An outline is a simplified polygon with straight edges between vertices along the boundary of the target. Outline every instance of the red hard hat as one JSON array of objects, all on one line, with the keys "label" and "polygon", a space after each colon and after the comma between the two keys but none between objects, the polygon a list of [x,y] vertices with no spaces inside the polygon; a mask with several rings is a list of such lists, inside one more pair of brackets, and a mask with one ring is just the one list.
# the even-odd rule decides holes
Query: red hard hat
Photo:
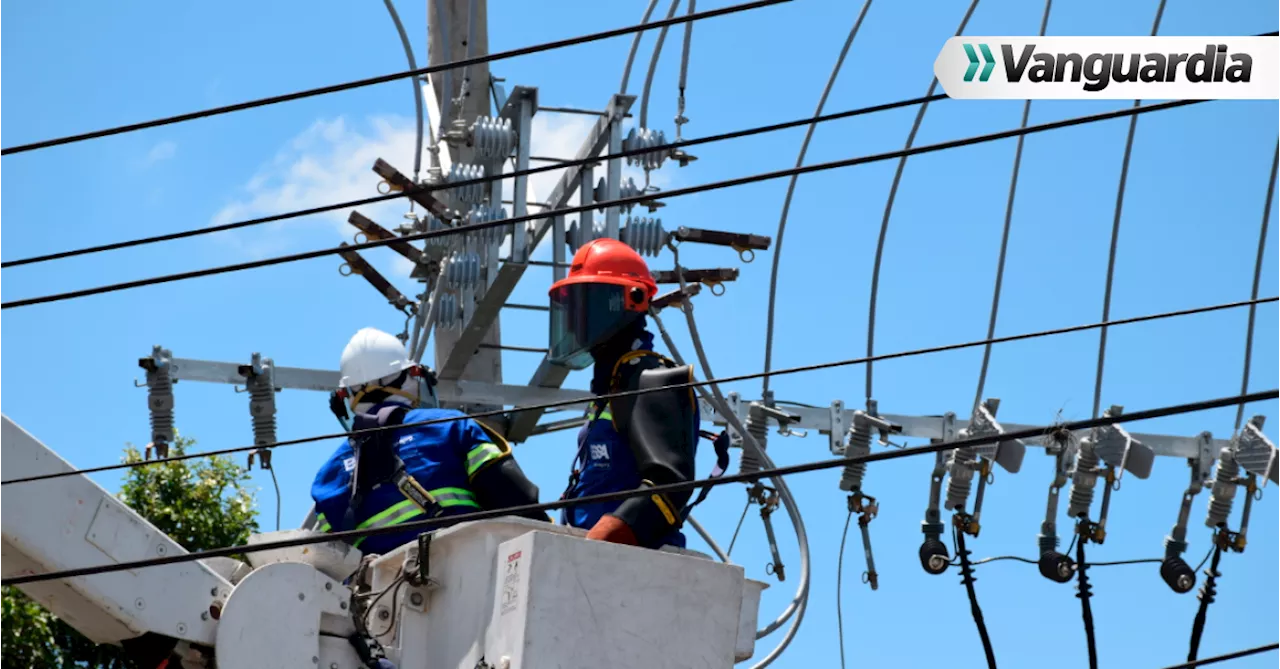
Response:
[{"label": "red hard hat", "polygon": [[627,244],[611,238],[600,238],[581,246],[574,256],[567,277],[553,284],[550,292],[567,285],[586,283],[603,283],[644,289],[645,297],[650,299],[657,294],[657,286],[643,258]]},{"label": "red hard hat", "polygon": [[591,351],[612,338],[639,319],[648,311],[650,300],[657,294],[657,285],[645,262],[638,253],[621,241],[603,237],[582,246],[575,254],[567,277],[553,284],[550,290],[550,311],[549,362],[581,370],[593,362]]}]

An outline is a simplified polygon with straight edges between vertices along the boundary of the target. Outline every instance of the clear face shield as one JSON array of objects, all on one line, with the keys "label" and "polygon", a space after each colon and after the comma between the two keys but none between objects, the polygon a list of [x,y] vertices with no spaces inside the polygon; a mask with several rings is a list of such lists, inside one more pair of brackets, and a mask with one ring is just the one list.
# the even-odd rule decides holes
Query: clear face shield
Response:
[{"label": "clear face shield", "polygon": [[562,286],[551,291],[549,348],[548,362],[574,370],[585,369],[593,364],[592,349],[607,341],[643,315],[643,309],[647,301],[644,291],[638,288],[606,283],[576,283]]}]

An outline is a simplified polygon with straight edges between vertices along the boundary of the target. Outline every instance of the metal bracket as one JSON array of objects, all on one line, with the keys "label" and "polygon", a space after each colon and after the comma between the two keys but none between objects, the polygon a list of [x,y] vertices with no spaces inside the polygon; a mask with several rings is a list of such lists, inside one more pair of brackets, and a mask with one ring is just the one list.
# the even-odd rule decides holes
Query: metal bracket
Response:
[{"label": "metal bracket", "polygon": [[1250,473],[1262,478],[1264,487],[1267,480],[1279,484],[1277,448],[1262,432],[1266,416],[1256,415],[1247,422],[1235,440],[1236,459],[1240,466]]},{"label": "metal bracket", "polygon": [[846,422],[844,418],[844,406],[841,400],[836,400],[831,403],[829,412],[830,416],[829,446],[830,452],[834,455],[841,455],[844,450],[844,435],[847,428]]}]

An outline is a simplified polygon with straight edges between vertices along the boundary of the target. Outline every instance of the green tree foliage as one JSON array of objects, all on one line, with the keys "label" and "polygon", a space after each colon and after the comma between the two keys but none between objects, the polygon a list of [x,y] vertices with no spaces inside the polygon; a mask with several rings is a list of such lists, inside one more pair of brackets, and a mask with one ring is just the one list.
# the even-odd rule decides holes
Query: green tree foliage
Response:
[{"label": "green tree foliage", "polygon": [[[257,530],[255,497],[247,486],[249,471],[226,458],[216,456],[129,469],[118,498],[191,552],[245,543],[249,535]],[[5,667],[45,667],[63,669],[135,669],[117,646],[94,644],[21,593],[17,588],[4,587],[2,598],[0,662]],[[181,455],[196,442],[192,439],[179,437],[170,449],[170,455]],[[137,462],[143,459],[137,448],[130,445],[125,448],[124,462]]]}]

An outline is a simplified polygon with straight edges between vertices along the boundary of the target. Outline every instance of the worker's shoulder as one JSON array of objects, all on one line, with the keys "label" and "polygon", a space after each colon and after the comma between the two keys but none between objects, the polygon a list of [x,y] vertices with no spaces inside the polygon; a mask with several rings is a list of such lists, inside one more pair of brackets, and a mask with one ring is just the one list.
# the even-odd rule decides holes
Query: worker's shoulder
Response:
[{"label": "worker's shoulder", "polygon": [[442,408],[415,408],[406,413],[401,423],[409,429],[426,432],[443,433],[464,429],[473,421],[468,415],[456,409]]},{"label": "worker's shoulder", "polygon": [[615,372],[615,386],[622,390],[633,390],[638,386],[642,375],[653,370],[661,370],[678,368],[677,363],[655,352],[648,352],[638,355],[630,356],[617,365]]}]

